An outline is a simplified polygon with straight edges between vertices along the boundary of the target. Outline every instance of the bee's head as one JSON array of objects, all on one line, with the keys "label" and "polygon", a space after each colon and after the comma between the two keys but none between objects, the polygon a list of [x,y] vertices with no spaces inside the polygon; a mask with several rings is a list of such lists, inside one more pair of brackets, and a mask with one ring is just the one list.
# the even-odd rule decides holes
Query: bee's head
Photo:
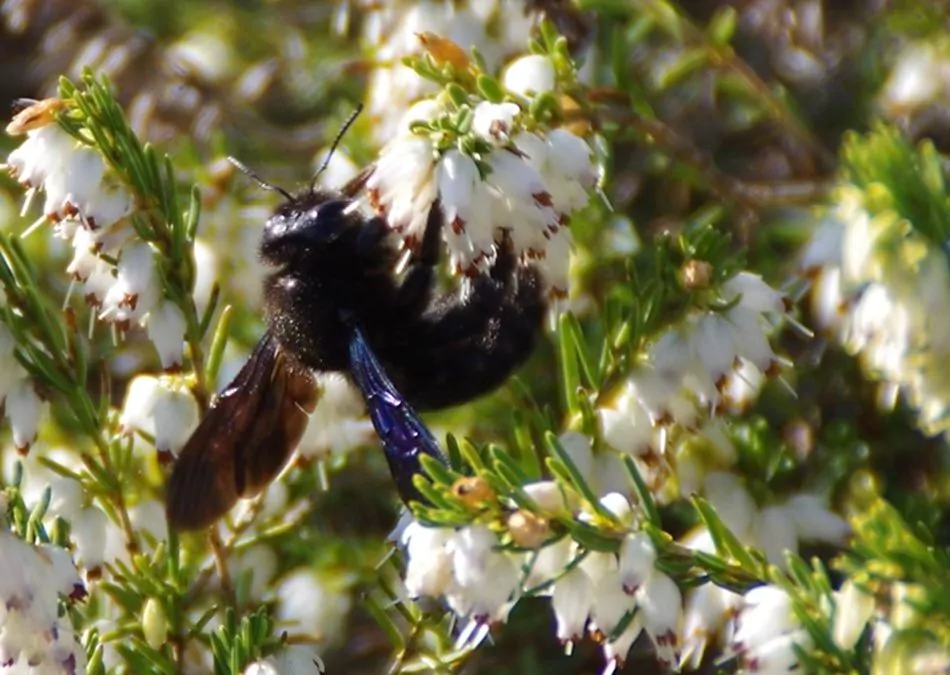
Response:
[{"label": "bee's head", "polygon": [[276,266],[285,265],[305,255],[311,255],[326,251],[339,236],[348,223],[347,215],[355,207],[354,202],[336,193],[317,190],[309,190],[292,197],[278,207],[266,223],[260,245],[260,254],[265,263]]}]

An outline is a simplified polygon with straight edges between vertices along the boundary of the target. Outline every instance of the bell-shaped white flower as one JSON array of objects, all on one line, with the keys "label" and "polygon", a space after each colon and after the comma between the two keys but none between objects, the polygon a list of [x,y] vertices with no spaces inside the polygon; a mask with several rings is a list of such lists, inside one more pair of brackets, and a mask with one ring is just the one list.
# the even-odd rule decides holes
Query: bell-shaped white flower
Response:
[{"label": "bell-shaped white flower", "polygon": [[10,421],[13,433],[13,441],[16,448],[21,452],[26,452],[36,439],[37,435],[39,422],[49,407],[48,403],[40,398],[32,381],[28,379],[20,379],[7,394],[5,405],[6,414]]},{"label": "bell-shaped white flower", "polygon": [[159,298],[160,288],[154,252],[151,246],[144,242],[137,242],[124,248],[118,263],[115,281],[106,293],[100,318],[119,323],[139,320],[149,313]]},{"label": "bell-shaped white flower", "polygon": [[644,532],[635,532],[626,536],[621,544],[619,555],[619,571],[622,590],[629,595],[634,594],[654,572],[653,566],[657,556],[651,537]]},{"label": "bell-shaped white flower", "polygon": [[533,54],[518,58],[509,65],[504,73],[503,82],[505,88],[514,93],[523,96],[534,96],[554,90],[556,76],[554,65],[548,56]]},{"label": "bell-shaped white flower", "polygon": [[183,351],[184,341],[187,324],[183,313],[179,306],[170,300],[162,300],[149,313],[147,319],[148,338],[155,344],[163,369],[167,371],[180,369],[183,362]]},{"label": "bell-shaped white flower", "polygon": [[198,408],[194,397],[182,383],[167,379],[162,379],[141,375],[133,379],[129,387],[124,404],[120,422],[125,432],[130,433],[136,430],[154,436],[156,449],[162,452],[177,452],[184,444],[198,424]]}]

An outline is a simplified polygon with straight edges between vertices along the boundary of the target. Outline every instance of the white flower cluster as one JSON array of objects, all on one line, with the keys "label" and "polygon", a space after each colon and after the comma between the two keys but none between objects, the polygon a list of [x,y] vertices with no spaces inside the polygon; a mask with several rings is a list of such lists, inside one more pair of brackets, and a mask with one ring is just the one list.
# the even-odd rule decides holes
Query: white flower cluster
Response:
[{"label": "white flower cluster", "polygon": [[432,34],[441,36],[460,46],[464,52],[477,47],[489,70],[494,71],[503,60],[523,51],[530,36],[534,18],[524,12],[520,6],[513,11],[497,0],[447,3],[425,0],[421,2],[368,2],[368,12],[363,24],[365,42],[375,46],[374,67],[369,81],[367,109],[372,120],[375,137],[380,142],[385,142],[397,132],[401,113],[421,98],[435,93],[436,85],[420,76],[402,62],[403,58],[421,52],[420,38]]},{"label": "white flower cluster", "polygon": [[[736,461],[736,453],[719,424],[709,418],[719,411],[745,407],[755,398],[764,377],[776,375],[781,361],[769,345],[769,334],[776,323],[787,317],[787,298],[753,273],[741,272],[724,283],[719,293],[724,310],[695,310],[682,322],[663,333],[648,350],[645,364],[630,375],[612,398],[597,409],[601,437],[614,450],[631,455],[657,499],[662,502],[700,490],[704,473],[711,467],[728,467]],[[676,439],[684,429],[689,440],[701,435],[705,442],[706,452],[694,453],[696,442],[682,443]]]},{"label": "white flower cluster", "polygon": [[124,433],[143,432],[154,438],[155,449],[160,453],[177,454],[197,426],[199,419],[198,405],[186,384],[174,376],[157,378],[149,375],[139,375],[132,380],[128,387],[120,421]]},{"label": "white flower cluster", "polygon": [[866,372],[882,382],[880,401],[883,408],[893,408],[900,393],[918,413],[918,424],[925,433],[935,435],[950,431],[950,374],[945,367],[950,351],[950,269],[944,249],[928,244],[894,212],[871,216],[864,205],[865,194],[856,187],[843,186],[833,212],[819,224],[800,262],[801,272],[813,280],[811,299],[814,317],[819,327],[839,341],[847,351],[858,356]]},{"label": "white flower cluster", "polygon": [[882,110],[888,117],[899,121],[907,119],[929,106],[941,106],[950,94],[950,46],[944,40],[942,44],[934,42],[912,42],[904,46],[898,54],[879,96],[879,104]]},{"label": "white flower cluster", "polygon": [[[722,521],[743,545],[754,546],[763,552],[770,563],[782,569],[786,567],[786,552],[798,553],[800,542],[822,542],[839,546],[844,544],[851,531],[849,523],[828,509],[823,498],[813,494],[800,493],[770,506],[758,507],[736,473],[712,472],[706,477],[702,491]],[[682,668],[697,669],[708,646],[720,638],[719,645],[728,644],[735,630],[732,620],[742,603],[742,596],[709,583],[686,592]],[[712,538],[707,528],[697,528],[680,542],[689,548],[709,554],[717,553]]]},{"label": "white flower cluster", "polygon": [[53,223],[55,236],[71,242],[75,254],[67,268],[74,282],[82,284],[85,301],[99,311],[99,317],[125,331],[135,322],[147,327],[165,369],[181,366],[185,318],[177,305],[162,297],[154,249],[149,244],[138,239],[128,219],[135,207],[132,196],[108,169],[99,152],[72,137],[54,121],[53,111],[62,105],[56,98],[34,104],[20,113],[6,129],[12,135],[26,135],[26,140],[10,154],[4,167],[28,190],[24,213],[38,190],[46,193],[42,217],[37,225],[45,221]]},{"label": "white flower cluster", "polygon": [[[503,621],[523,591],[544,586],[543,594],[549,596],[557,621],[557,637],[565,643],[582,638],[587,631],[602,642],[610,671],[622,664],[633,642],[644,630],[655,643],[658,658],[669,664],[677,663],[682,601],[679,589],[673,580],[655,568],[656,552],[648,535],[632,529],[622,542],[619,553],[582,552],[569,537],[540,549],[536,554],[501,551],[499,536],[484,525],[471,525],[460,529],[428,528],[412,520],[400,535],[409,557],[405,585],[410,596],[444,597],[453,612],[483,625]],[[526,492],[540,503],[555,509],[565,508],[559,487],[551,481],[525,486]],[[600,503],[627,525],[632,525],[631,505],[623,495],[610,492]],[[581,513],[580,518],[589,518],[591,514]]]},{"label": "white flower cluster", "polygon": [[85,672],[85,653],[74,632],[68,618],[59,616],[59,596],[65,596],[70,602],[84,598],[86,593],[68,553],[63,549],[47,545],[31,546],[7,531],[0,531],[0,610],[0,670],[28,675],[74,675]]},{"label": "white flower cluster", "polygon": [[18,451],[25,454],[36,439],[39,423],[49,405],[39,397],[34,384],[14,354],[16,345],[14,337],[6,324],[0,323],[0,403],[4,408],[4,414],[9,420],[12,428],[13,442]]},{"label": "white flower cluster", "polygon": [[[421,240],[431,204],[438,198],[445,218],[444,236],[455,273],[470,276],[487,270],[495,258],[500,240],[507,235],[516,254],[539,265],[555,295],[563,296],[568,290],[568,272],[572,240],[568,226],[571,213],[585,206],[598,177],[592,151],[585,141],[565,129],[527,131],[524,127],[525,112],[517,104],[481,102],[472,111],[472,131],[488,150],[473,156],[456,147],[441,152],[432,137],[409,130],[414,121],[430,122],[448,114],[441,97],[420,101],[405,114],[398,134],[384,147],[367,186],[370,202],[411,248]],[[532,54],[513,63],[506,72],[503,85],[513,93],[536,95],[554,90],[555,68],[547,57]]]},{"label": "white flower cluster", "polygon": [[792,609],[792,598],[783,590],[771,584],[754,588],[744,595],[742,606],[736,619],[737,626],[732,643],[732,649],[739,657],[740,673],[757,673],[763,675],[783,674],[801,669],[794,647],[808,649],[811,644],[811,637],[801,626]]}]

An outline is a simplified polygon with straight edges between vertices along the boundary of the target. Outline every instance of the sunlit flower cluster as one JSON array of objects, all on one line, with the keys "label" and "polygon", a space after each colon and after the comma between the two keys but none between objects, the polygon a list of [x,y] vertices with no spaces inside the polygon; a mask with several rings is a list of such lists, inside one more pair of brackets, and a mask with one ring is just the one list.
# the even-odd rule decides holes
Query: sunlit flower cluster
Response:
[{"label": "sunlit flower cluster", "polygon": [[[677,660],[681,619],[681,594],[675,582],[654,567],[656,552],[649,535],[633,530],[624,538],[618,554],[583,552],[568,536],[540,549],[536,555],[502,550],[500,536],[484,525],[471,525],[457,530],[426,527],[413,520],[400,535],[408,557],[406,587],[410,597],[443,597],[455,615],[472,620],[476,626],[505,621],[514,603],[523,594],[539,587],[542,595],[549,596],[556,617],[558,638],[565,643],[580,639],[588,632],[602,642],[610,670],[622,665],[633,642],[645,630],[656,646],[659,659],[671,665]],[[602,499],[600,505],[631,526],[631,505],[624,496],[612,492]],[[557,508],[558,490],[553,483],[543,482],[525,486],[527,493],[540,502]],[[580,513],[580,518],[590,518],[590,513]]]},{"label": "sunlit flower cluster", "polygon": [[535,18],[519,6],[517,11],[508,11],[504,3],[492,2],[445,3],[435,1],[403,2],[367,2],[369,11],[363,21],[364,39],[368,44],[376,46],[373,55],[374,64],[368,89],[368,112],[372,116],[375,137],[380,143],[388,141],[397,130],[401,113],[422,98],[436,92],[438,86],[423,78],[402,62],[403,58],[420,52],[422,47],[420,39],[427,35],[438,35],[459,45],[465,53],[475,47],[483,57],[489,70],[495,70],[504,59],[522,52],[528,40]]},{"label": "sunlit flower cluster", "polygon": [[632,457],[657,499],[663,502],[701,490],[704,474],[718,467],[727,468],[735,463],[737,455],[715,414],[746,406],[756,398],[764,378],[777,376],[782,359],[773,352],[768,338],[776,325],[787,318],[788,301],[782,293],[773,289],[757,275],[743,271],[722,284],[718,299],[724,308],[695,309],[683,321],[662,333],[649,348],[643,365],[633,370],[620,387],[596,409],[601,437],[610,448]]},{"label": "sunlit flower cluster", "polygon": [[62,596],[69,603],[85,598],[86,592],[67,551],[50,545],[31,546],[7,531],[0,531],[0,610],[0,670],[20,673],[77,675],[85,672],[86,656],[72,628],[69,618],[59,616],[59,601]]},{"label": "sunlit flower cluster", "polygon": [[13,434],[14,445],[21,453],[25,453],[36,439],[39,423],[49,405],[40,398],[33,382],[15,356],[16,340],[6,324],[0,322],[0,402],[3,406],[5,416],[9,419]]},{"label": "sunlit flower cluster", "polygon": [[906,223],[894,211],[873,217],[864,206],[865,195],[855,187],[841,187],[835,209],[820,223],[801,259],[800,270],[814,281],[811,297],[813,317],[819,327],[839,341],[851,353],[857,355],[866,371],[881,382],[879,401],[882,408],[893,409],[900,395],[917,411],[920,427],[928,434],[945,433],[950,427],[950,378],[944,365],[950,352],[950,316],[945,309],[950,305],[950,268],[944,251],[927,244],[920,235],[906,230]]},{"label": "sunlit flower cluster", "polygon": [[28,190],[24,213],[38,192],[45,192],[43,215],[34,227],[51,222],[56,237],[70,241],[74,252],[67,269],[74,283],[80,285],[86,302],[97,310],[99,318],[126,332],[133,324],[147,325],[149,337],[154,341],[164,369],[181,367],[185,319],[180,308],[162,295],[155,251],[151,245],[137,238],[129,218],[135,207],[132,196],[108,167],[98,151],[73,137],[55,122],[54,113],[63,104],[56,99],[49,99],[35,104],[20,113],[7,127],[8,134],[26,136],[26,140],[10,154],[4,167]]},{"label": "sunlit flower cluster", "polygon": [[[566,295],[572,238],[568,227],[571,213],[585,206],[599,176],[591,149],[583,139],[564,129],[527,129],[528,112],[514,102],[494,103],[483,101],[471,107],[470,131],[461,130],[455,147],[445,148],[438,122],[451,118],[451,103],[440,96],[418,102],[403,117],[398,134],[384,147],[367,186],[371,203],[413,249],[421,240],[432,204],[438,199],[444,216],[443,235],[450,254],[450,262],[456,274],[472,275],[489,269],[504,239],[508,240],[516,255],[540,265],[555,295]],[[510,65],[503,83],[509,91],[534,95],[550,92],[555,84],[554,64],[546,57],[532,54]],[[467,134],[474,135],[472,144],[463,141]],[[433,125],[423,130],[420,125]]]}]

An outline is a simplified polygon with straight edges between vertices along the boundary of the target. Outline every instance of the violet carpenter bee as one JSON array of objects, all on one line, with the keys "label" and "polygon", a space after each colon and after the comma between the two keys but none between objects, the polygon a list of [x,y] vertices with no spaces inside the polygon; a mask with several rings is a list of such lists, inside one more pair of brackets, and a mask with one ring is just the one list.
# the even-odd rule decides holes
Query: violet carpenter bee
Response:
[{"label": "violet carpenter bee", "polygon": [[232,508],[238,498],[254,496],[276,477],[294,452],[318,399],[314,372],[343,372],[360,390],[383,448],[400,497],[405,501],[419,498],[411,479],[420,469],[420,453],[443,459],[437,443],[415,412],[459,405],[496,389],[527,359],[540,332],[547,303],[540,272],[533,266],[519,263],[505,234],[497,241],[498,253],[489,272],[463,281],[455,292],[436,293],[436,274],[442,242],[443,213],[438,201],[431,206],[423,235],[401,273],[397,273],[401,251],[385,219],[363,215],[357,199],[372,171],[371,166],[337,192],[315,188],[315,182],[296,195],[266,183],[235,161],[236,165],[264,187],[285,197],[265,225],[260,245],[260,258],[273,270],[264,281],[267,331],[240,372],[214,402],[177,458],[168,487],[167,512],[170,527],[180,531],[206,528]]}]

